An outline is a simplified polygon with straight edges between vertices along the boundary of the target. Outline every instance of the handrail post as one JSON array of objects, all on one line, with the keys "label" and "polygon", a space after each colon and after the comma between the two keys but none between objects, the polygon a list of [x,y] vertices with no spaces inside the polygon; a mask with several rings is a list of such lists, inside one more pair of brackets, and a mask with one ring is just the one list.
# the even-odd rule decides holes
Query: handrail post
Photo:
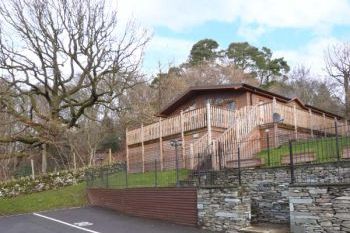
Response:
[{"label": "handrail post", "polygon": [[238,164],[238,178],[239,184],[241,187],[242,182],[241,181],[241,167],[240,152],[240,147],[239,144],[237,150]]},{"label": "handrail post", "polygon": [[338,127],[337,119],[335,116],[334,121],[335,126],[336,142],[336,149],[337,161],[340,161],[340,155],[339,142]]},{"label": "handrail post", "polygon": [[309,122],[310,132],[312,139],[314,137],[313,128],[312,115],[312,111],[313,110],[309,109]]},{"label": "handrail post", "polygon": [[211,122],[211,106],[209,102],[208,101],[206,107],[207,119],[207,123],[208,139],[208,145],[210,146],[212,142],[212,137]]},{"label": "handrail post", "polygon": [[[273,121],[274,133],[274,147],[278,147],[279,146],[278,133],[278,123],[273,120],[274,122]],[[272,117],[274,113],[277,112],[277,104],[276,99],[277,98],[273,97],[272,110]]]},{"label": "handrail post", "polygon": [[294,184],[295,182],[294,166],[293,155],[292,144],[292,140],[289,140],[289,148],[290,164],[290,168],[291,180],[291,184]]},{"label": "handrail post", "polygon": [[183,110],[181,110],[180,112],[180,116],[181,132],[182,148],[182,154],[183,168],[187,167],[186,166],[185,151],[185,143],[184,126],[184,117]]},{"label": "handrail post", "polygon": [[[208,138],[208,154],[212,156],[213,156],[212,151],[213,153],[212,148],[212,137],[211,120],[211,106],[209,102],[208,101],[206,106],[207,118],[207,122]],[[214,168],[213,165],[212,163],[212,167]],[[212,157],[211,159],[213,159]],[[212,161],[213,163],[213,160]]]},{"label": "handrail post", "polygon": [[191,143],[190,146],[190,169],[193,169],[194,167],[194,150],[193,143]]},{"label": "handrail post", "polygon": [[296,139],[298,138],[298,134],[297,127],[298,129],[297,122],[297,115],[296,106],[294,102],[293,107],[293,112],[294,124],[295,138]]}]

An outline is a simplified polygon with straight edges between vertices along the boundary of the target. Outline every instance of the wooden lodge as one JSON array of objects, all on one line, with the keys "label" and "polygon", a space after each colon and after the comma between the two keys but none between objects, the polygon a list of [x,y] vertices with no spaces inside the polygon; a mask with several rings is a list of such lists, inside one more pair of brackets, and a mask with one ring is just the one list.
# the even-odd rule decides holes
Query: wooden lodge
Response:
[{"label": "wooden lodge", "polygon": [[209,151],[213,156],[212,165],[214,169],[218,167],[217,154],[221,155],[221,163],[226,167],[234,167],[237,160],[237,147],[240,146],[241,154],[241,159],[257,165],[262,162],[257,160],[256,154],[267,146],[262,138],[268,134],[272,146],[276,147],[292,137],[297,139],[311,137],[322,134],[326,135],[335,134],[335,121],[342,131],[338,133],[344,133],[347,128],[347,123],[342,117],[315,107],[305,104],[297,98],[289,98],[246,84],[229,85],[191,88],[164,108],[158,115],[159,120],[149,125],[144,125],[126,132],[126,155],[128,171],[133,172],[143,172],[153,169],[153,161],[159,161],[159,169],[175,168],[175,150],[170,144],[171,139],[180,139],[182,143],[179,153],[181,167],[192,169],[197,167],[200,161],[199,155]]}]

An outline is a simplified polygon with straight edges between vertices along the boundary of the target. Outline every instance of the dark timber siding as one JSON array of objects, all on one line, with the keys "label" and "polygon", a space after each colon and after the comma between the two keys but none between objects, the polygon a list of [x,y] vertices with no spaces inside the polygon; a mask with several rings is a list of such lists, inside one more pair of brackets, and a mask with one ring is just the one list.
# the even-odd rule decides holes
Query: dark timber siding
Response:
[{"label": "dark timber siding", "polygon": [[89,203],[92,205],[104,207],[116,210],[120,212],[140,217],[150,218],[163,220],[179,224],[194,226],[197,226],[197,192],[195,188],[141,188],[125,189],[121,190],[117,189],[108,189],[92,188],[87,190]]}]

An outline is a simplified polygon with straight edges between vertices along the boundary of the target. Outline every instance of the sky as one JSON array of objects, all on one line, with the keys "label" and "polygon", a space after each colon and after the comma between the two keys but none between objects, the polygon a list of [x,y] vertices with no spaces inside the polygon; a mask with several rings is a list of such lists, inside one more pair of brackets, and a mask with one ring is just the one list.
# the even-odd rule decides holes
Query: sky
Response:
[{"label": "sky", "polygon": [[168,64],[177,65],[186,61],[193,44],[202,39],[207,38],[216,40],[219,44],[221,49],[226,49],[231,42],[241,42],[246,41],[255,46],[260,48],[264,46],[272,49],[275,57],[284,57],[292,68],[301,65],[309,67],[314,74],[324,75],[324,53],[331,46],[337,43],[350,41],[350,0],[209,0],[113,0],[112,4],[116,7],[121,19],[134,19],[139,25],[152,33],[152,39],[145,52],[143,71],[150,75],[156,72],[160,63],[163,69],[167,68]]}]

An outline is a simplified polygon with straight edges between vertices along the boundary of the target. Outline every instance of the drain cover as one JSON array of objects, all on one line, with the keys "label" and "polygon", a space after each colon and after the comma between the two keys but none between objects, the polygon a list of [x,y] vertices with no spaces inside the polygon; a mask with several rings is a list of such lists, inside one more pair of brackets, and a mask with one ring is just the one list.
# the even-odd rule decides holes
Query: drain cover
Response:
[{"label": "drain cover", "polygon": [[73,224],[80,227],[89,226],[93,225],[93,223],[87,222],[86,222],[78,222]]}]

